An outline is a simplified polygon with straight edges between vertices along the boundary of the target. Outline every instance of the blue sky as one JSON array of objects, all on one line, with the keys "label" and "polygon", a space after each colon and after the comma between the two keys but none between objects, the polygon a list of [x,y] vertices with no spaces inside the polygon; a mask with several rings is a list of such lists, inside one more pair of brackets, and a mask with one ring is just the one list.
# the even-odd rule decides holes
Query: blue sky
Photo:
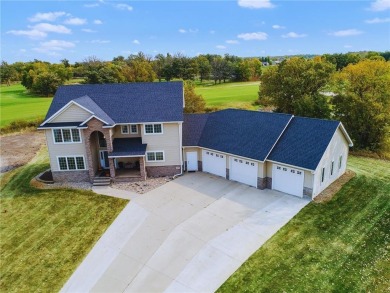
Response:
[{"label": "blue sky", "polygon": [[111,60],[116,56],[124,56],[141,51],[149,55],[181,52],[189,57],[206,53],[223,54],[227,53],[244,57],[249,56],[267,56],[301,54],[317,54],[368,50],[381,51],[390,50],[390,0],[356,1],[284,1],[262,0],[209,1],[21,1],[1,1],[1,59],[10,62],[38,59],[53,62],[66,58],[72,62],[80,61],[92,55],[104,60]]}]

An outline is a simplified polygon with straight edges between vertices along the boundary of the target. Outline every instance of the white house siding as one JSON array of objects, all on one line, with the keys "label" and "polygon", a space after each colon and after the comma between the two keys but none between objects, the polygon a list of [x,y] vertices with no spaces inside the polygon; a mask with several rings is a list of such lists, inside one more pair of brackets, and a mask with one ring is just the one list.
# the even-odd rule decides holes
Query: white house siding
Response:
[{"label": "white house siding", "polygon": [[91,113],[88,112],[78,106],[74,104],[72,104],[60,114],[57,116],[52,120],[50,122],[56,123],[61,122],[80,122],[84,121],[90,117]]},{"label": "white house siding", "polygon": [[147,151],[164,151],[164,162],[146,162],[146,167],[161,166],[180,166],[181,163],[180,158],[180,154],[181,150],[180,146],[179,123],[163,123],[163,134],[145,134],[143,124],[141,127],[142,138],[142,142],[147,145]]},{"label": "white house siding", "polygon": [[[315,172],[313,188],[313,198],[316,196],[334,181],[340,177],[346,170],[349,147],[348,143],[339,127],[334,135],[323,156]],[[321,183],[322,168],[325,168],[325,172],[324,181]],[[342,154],[342,165],[339,170],[339,158]],[[333,175],[331,175],[331,165],[333,160],[334,162],[334,166]]]},{"label": "white house siding", "polygon": [[82,143],[59,143],[55,144],[53,138],[52,130],[48,128],[45,132],[47,143],[50,160],[51,170],[54,171],[60,171],[59,168],[57,158],[59,156],[84,156],[85,167],[88,171],[88,164],[86,155],[85,140],[83,130],[80,130],[81,138]]}]

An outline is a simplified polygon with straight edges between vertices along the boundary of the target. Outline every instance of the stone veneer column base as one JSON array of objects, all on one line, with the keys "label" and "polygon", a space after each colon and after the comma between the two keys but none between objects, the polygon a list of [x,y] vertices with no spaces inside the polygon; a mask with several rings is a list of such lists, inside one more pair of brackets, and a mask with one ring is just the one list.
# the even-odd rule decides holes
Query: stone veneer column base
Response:
[{"label": "stone veneer column base", "polygon": [[198,171],[203,171],[202,165],[202,161],[198,161]]},{"label": "stone veneer column base", "polygon": [[272,189],[272,178],[268,177],[264,178],[266,179],[266,188],[268,189]]},{"label": "stone veneer column base", "polygon": [[90,171],[87,170],[83,171],[52,171],[53,180],[56,182],[89,182],[90,180],[89,176],[89,172]]},{"label": "stone veneer column base", "polygon": [[229,168],[228,170],[226,167],[226,179],[229,180],[230,178]]},{"label": "stone veneer column base", "polygon": [[263,189],[267,188],[267,178],[262,178],[258,177],[257,180],[257,189],[263,190]]},{"label": "stone veneer column base", "polygon": [[170,166],[146,166],[147,175],[150,177],[156,177],[173,176],[177,174],[180,174],[180,165],[172,165]]}]

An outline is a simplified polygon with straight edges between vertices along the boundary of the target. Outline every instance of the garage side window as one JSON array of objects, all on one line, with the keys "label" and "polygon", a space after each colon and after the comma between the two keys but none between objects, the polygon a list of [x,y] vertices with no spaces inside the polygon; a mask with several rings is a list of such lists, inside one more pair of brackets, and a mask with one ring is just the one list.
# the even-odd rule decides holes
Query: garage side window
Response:
[{"label": "garage side window", "polygon": [[339,160],[339,171],[341,169],[342,165],[342,155],[340,155]]},{"label": "garage side window", "polygon": [[332,177],[333,173],[334,165],[334,161],[331,162],[331,167],[330,174]]},{"label": "garage side window", "polygon": [[325,168],[322,168],[321,178],[321,182],[324,182],[325,172]]}]

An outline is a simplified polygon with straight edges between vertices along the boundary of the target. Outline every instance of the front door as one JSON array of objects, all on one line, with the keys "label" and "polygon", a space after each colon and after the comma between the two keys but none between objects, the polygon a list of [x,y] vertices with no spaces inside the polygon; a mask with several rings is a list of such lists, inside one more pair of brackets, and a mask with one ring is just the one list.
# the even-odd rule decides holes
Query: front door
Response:
[{"label": "front door", "polygon": [[187,170],[190,171],[198,171],[198,163],[197,152],[188,152],[186,153],[187,157]]},{"label": "front door", "polygon": [[101,167],[105,169],[109,168],[108,153],[108,151],[100,151],[100,161]]}]

